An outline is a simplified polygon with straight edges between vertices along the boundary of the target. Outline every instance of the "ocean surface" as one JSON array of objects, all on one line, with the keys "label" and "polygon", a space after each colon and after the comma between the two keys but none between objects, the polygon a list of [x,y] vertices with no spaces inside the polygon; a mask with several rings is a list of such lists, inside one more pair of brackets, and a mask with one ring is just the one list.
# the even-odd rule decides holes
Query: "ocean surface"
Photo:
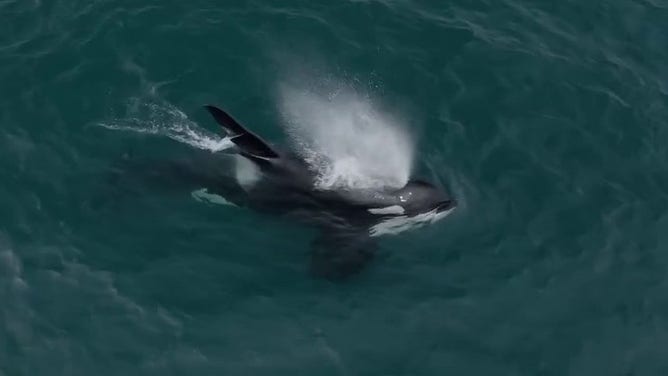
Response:
[{"label": "ocean surface", "polygon": [[[664,0],[542,0],[350,1],[0,0],[0,376],[79,375],[668,375],[668,3]],[[310,135],[341,160],[321,182],[365,183],[371,174],[382,181],[402,181],[420,175],[447,187],[459,205],[450,216],[427,227],[380,238],[380,250],[367,268],[343,281],[320,278],[309,271],[309,249],[316,232],[308,226],[241,208],[197,199],[173,180],[154,184],[148,177],[159,163],[198,154],[212,157],[201,169],[224,168],[214,162],[226,140],[201,105],[219,104],[258,134],[278,143],[286,141],[290,123],[321,130]],[[119,179],[118,171],[129,165],[137,167]]]}]

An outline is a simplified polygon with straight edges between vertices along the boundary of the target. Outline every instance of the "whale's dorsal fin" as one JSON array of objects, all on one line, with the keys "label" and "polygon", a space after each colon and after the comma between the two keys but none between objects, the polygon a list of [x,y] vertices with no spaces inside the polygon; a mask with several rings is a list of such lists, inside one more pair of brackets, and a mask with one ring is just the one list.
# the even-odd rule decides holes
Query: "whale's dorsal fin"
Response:
[{"label": "whale's dorsal fin", "polygon": [[205,107],[217,122],[222,126],[232,142],[241,150],[243,154],[261,158],[277,158],[280,156],[259,137],[246,129],[235,120],[228,114],[222,110],[212,105],[206,105]]}]

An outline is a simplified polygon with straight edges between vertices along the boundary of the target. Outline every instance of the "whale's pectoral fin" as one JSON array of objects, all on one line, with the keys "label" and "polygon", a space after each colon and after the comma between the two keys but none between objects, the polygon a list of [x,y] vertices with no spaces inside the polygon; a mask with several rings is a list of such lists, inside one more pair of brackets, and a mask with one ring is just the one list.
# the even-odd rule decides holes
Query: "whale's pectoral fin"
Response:
[{"label": "whale's pectoral fin", "polygon": [[341,280],[356,274],[363,270],[366,265],[372,260],[378,248],[378,245],[375,239],[368,236],[368,231],[357,231],[351,232],[332,229],[323,229],[317,237],[312,241],[310,270],[315,276],[322,277],[332,280]]},{"label": "whale's pectoral fin", "polygon": [[205,107],[217,122],[222,126],[232,142],[241,150],[244,155],[252,159],[263,158],[267,159],[274,158],[278,158],[278,154],[264,141],[259,137],[246,129],[229,115],[224,111],[214,106],[206,105]]}]

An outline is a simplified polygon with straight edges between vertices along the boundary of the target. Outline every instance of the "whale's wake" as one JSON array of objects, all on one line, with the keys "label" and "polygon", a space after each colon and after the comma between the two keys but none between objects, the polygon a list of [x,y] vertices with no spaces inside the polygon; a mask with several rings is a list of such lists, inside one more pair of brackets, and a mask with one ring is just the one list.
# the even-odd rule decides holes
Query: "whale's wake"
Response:
[{"label": "whale's wake", "polygon": [[293,143],[297,149],[317,173],[317,189],[373,189],[404,186],[409,178],[413,162],[413,140],[399,122],[378,110],[369,99],[350,89],[338,90],[333,94],[323,94],[292,85],[282,85],[279,89],[279,106]]},{"label": "whale's wake", "polygon": [[181,111],[172,105],[165,103],[135,101],[129,107],[129,116],[100,123],[98,125],[110,129],[136,132],[167,137],[199,149],[217,152],[230,148],[234,145],[227,137],[223,138],[200,127],[192,121]]}]

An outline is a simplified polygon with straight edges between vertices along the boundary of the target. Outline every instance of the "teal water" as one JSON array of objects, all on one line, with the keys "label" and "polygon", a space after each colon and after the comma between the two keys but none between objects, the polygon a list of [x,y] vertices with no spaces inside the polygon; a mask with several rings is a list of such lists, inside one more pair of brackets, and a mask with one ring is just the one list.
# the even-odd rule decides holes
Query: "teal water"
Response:
[{"label": "teal water", "polygon": [[[147,375],[668,375],[668,54],[668,3],[662,0],[556,1],[233,1],[0,0],[0,375]],[[187,155],[217,137],[217,130],[200,105],[213,102],[230,110],[260,134],[279,140],[282,133],[277,87],[290,80],[313,86],[346,87],[372,100],[409,128],[416,138],[416,170],[446,181],[460,205],[453,215],[429,227],[381,239],[381,250],[371,265],[349,281],[331,282],[308,274],[308,251],[313,229],[239,208],[201,203],[184,194],[134,181],[110,182],[116,163],[129,154],[165,158]],[[139,129],[145,133],[102,127]]]}]

